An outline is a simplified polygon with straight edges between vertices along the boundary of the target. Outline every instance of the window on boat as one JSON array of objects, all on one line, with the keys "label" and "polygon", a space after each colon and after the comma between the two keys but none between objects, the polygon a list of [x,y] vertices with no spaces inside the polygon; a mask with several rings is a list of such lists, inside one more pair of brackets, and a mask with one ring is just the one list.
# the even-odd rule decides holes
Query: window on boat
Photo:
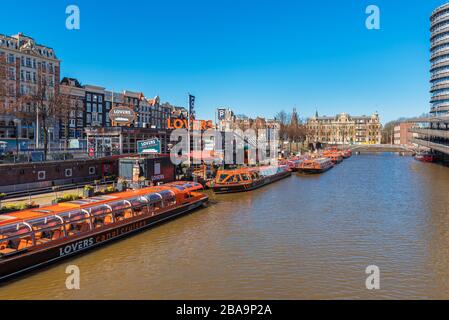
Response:
[{"label": "window on boat", "polygon": [[[114,222],[123,221],[123,220],[131,218],[133,216],[133,212],[131,203],[127,200],[121,200],[119,201],[110,203],[109,206],[111,207],[113,214],[113,221],[110,223]],[[108,225],[107,221],[104,223]]]},{"label": "window on boat", "polygon": [[100,205],[94,206],[89,209],[90,214],[92,218],[93,227],[96,228],[100,228],[106,225],[108,225],[114,222],[113,213],[113,208],[109,205],[102,204]]},{"label": "window on boat", "polygon": [[176,205],[176,198],[175,193],[171,190],[165,190],[158,192],[162,197],[164,207]]},{"label": "window on boat", "polygon": [[225,181],[225,179],[226,181],[229,175],[227,174],[221,174],[218,179],[217,182],[220,183]]},{"label": "window on boat", "polygon": [[158,209],[162,207],[162,196],[158,193],[152,193],[144,196],[149,202],[148,204],[149,210],[153,212]]},{"label": "window on boat", "polygon": [[141,196],[140,197],[129,199],[128,200],[131,204],[133,209],[134,215],[139,215],[146,214],[149,212],[149,208],[148,206],[149,202],[146,197]]},{"label": "window on boat", "polygon": [[236,175],[232,175],[227,179],[226,183],[227,182],[233,183],[237,181],[237,179]]},{"label": "window on boat", "polygon": [[28,248],[34,246],[34,237],[31,226],[25,223],[12,223],[14,224],[7,225],[0,227],[0,256],[12,254],[17,252]]},{"label": "window on boat", "polygon": [[62,213],[57,215],[64,221],[65,225],[65,229],[68,236],[76,235],[78,234],[87,232],[91,230],[91,221],[89,213],[86,211],[76,210],[78,211],[73,211]]},{"label": "window on boat", "polygon": [[34,232],[36,245],[42,244],[53,240],[57,240],[65,236],[65,232],[64,223],[63,219],[57,216],[50,216],[42,218],[26,221],[32,228]]},{"label": "window on boat", "polygon": [[243,180],[246,181],[252,180],[251,179],[251,177],[247,174],[243,174],[241,175]]}]

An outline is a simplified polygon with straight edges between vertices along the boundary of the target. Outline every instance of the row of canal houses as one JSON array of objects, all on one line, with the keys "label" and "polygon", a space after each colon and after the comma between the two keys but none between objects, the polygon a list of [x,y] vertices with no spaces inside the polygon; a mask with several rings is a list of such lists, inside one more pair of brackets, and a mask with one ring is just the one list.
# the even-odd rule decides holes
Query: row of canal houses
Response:
[{"label": "row of canal houses", "polygon": [[[43,130],[36,130],[39,117],[36,113],[36,106],[31,102],[22,103],[24,97],[36,91],[41,83],[45,83],[45,99],[56,94],[66,95],[69,99],[71,106],[63,120],[55,118],[48,127],[49,142],[56,144],[67,139],[86,139],[86,128],[106,128],[111,126],[111,121],[108,114],[113,106],[125,105],[133,108],[136,114],[135,121],[129,126],[137,128],[150,128],[158,130],[166,130],[168,118],[187,117],[187,110],[182,107],[177,107],[167,103],[162,103],[158,96],[149,98],[142,92],[126,90],[114,92],[100,85],[83,84],[77,79],[65,77],[61,79],[61,62],[52,48],[39,44],[32,38],[21,33],[11,36],[0,34],[0,140],[28,140],[32,146],[34,141],[42,141]],[[35,136],[38,131],[40,136]]]}]

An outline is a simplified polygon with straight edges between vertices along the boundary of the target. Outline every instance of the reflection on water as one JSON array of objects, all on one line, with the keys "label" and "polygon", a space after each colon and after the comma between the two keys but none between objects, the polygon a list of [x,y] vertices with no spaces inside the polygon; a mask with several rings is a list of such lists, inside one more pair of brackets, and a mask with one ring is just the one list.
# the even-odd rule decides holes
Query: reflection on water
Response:
[{"label": "reflection on water", "polygon": [[[229,195],[212,196],[214,204],[207,208],[110,245],[31,274],[0,287],[0,299],[29,298],[40,299],[314,299],[449,298],[449,168],[417,162],[410,158],[382,154],[355,156],[321,176],[295,176],[250,193]],[[65,289],[65,267],[70,264],[77,264],[81,270],[81,290],[71,291]],[[379,266],[381,273],[381,291],[368,291],[365,287],[365,267],[373,264]]]}]

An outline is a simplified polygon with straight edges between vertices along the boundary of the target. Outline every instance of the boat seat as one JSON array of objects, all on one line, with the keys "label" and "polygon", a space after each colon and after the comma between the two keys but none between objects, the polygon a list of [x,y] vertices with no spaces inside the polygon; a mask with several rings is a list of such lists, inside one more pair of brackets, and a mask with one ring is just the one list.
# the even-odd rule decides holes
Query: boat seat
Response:
[{"label": "boat seat", "polygon": [[9,241],[2,241],[4,242],[0,242],[0,250],[6,249],[8,246]]},{"label": "boat seat", "polygon": [[9,248],[5,248],[0,250],[0,254],[4,254],[3,255],[12,253],[13,252],[17,251],[17,249]]},{"label": "boat seat", "polygon": [[73,223],[74,227],[72,228],[66,229],[68,235],[73,235],[90,231],[90,228],[89,223],[85,222],[82,223],[74,224]]},{"label": "boat seat", "polygon": [[51,239],[46,238],[42,238],[38,240],[36,240],[36,245],[39,245],[47,243],[51,241]]},{"label": "boat seat", "polygon": [[52,236],[51,240],[56,240],[62,237],[63,236],[63,232],[61,230],[57,229],[58,230],[54,230]]},{"label": "boat seat", "polygon": [[80,225],[82,226],[78,226],[79,228],[79,232],[88,232],[90,229],[89,223],[85,222]]},{"label": "boat seat", "polygon": [[20,250],[25,249],[32,246],[33,244],[32,240],[30,239],[23,238],[25,239],[21,239],[20,241],[17,249]]},{"label": "boat seat", "polygon": [[132,217],[132,210],[126,210],[124,215],[124,219],[128,219]]},{"label": "boat seat", "polygon": [[107,215],[106,217],[105,215],[104,222],[104,223],[102,224],[107,225],[112,223],[112,217],[109,215]]}]

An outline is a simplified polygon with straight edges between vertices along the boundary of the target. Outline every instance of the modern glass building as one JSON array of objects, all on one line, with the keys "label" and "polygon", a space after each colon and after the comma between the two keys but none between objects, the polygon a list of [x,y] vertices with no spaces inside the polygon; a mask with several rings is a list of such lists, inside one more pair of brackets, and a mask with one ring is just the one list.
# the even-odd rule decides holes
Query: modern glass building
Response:
[{"label": "modern glass building", "polygon": [[433,151],[441,161],[449,164],[449,2],[433,10],[430,20],[431,27],[430,46],[431,97],[430,104],[431,104],[429,117],[418,119],[413,122],[421,123],[421,125],[410,130],[413,134],[414,133],[419,135],[411,141],[421,146],[427,148]]},{"label": "modern glass building", "polygon": [[431,16],[431,50],[430,48],[431,55],[430,59],[431,65],[431,114],[436,116],[445,115],[449,115],[449,3],[435,9]]}]

